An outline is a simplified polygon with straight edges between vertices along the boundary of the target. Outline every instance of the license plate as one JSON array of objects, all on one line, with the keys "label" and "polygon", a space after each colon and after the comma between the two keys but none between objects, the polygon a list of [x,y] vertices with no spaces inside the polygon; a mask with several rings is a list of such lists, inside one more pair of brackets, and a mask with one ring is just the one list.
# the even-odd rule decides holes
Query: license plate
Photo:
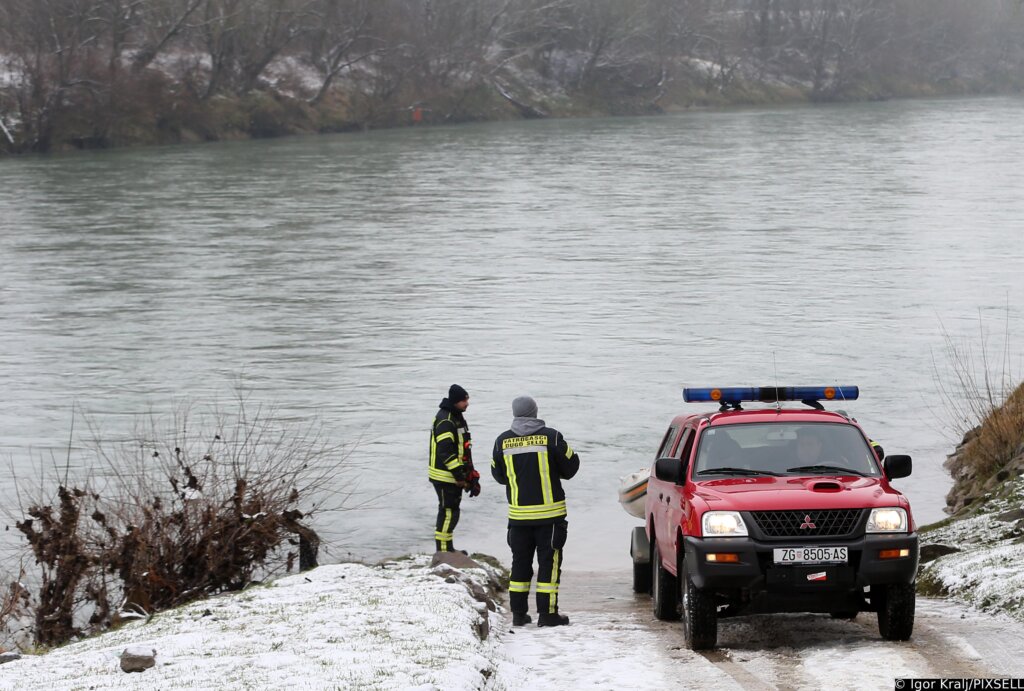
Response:
[{"label": "license plate", "polygon": [[848,559],[848,547],[793,547],[791,548],[778,548],[773,550],[775,564],[804,564],[827,563],[846,563]]}]

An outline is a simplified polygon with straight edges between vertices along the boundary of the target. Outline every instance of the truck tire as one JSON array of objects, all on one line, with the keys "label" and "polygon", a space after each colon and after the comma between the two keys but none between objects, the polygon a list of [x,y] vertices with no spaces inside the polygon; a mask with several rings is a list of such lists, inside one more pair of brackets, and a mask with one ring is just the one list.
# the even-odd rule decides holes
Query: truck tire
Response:
[{"label": "truck tire", "polygon": [[648,594],[651,590],[652,571],[651,564],[633,561],[633,592],[640,594]]},{"label": "truck tire", "polygon": [[684,636],[687,647],[692,650],[705,650],[715,648],[717,641],[717,608],[713,594],[695,587],[686,573],[681,568],[680,573],[683,584],[682,603]]},{"label": "truck tire", "polygon": [[653,597],[653,611],[657,619],[667,621],[674,621],[680,619],[680,603],[678,583],[677,579],[664,568],[656,540],[652,540],[652,549],[651,562],[652,580],[651,589]]},{"label": "truck tire", "polygon": [[892,584],[884,586],[878,614],[878,623],[880,635],[886,640],[897,641],[905,641],[910,639],[913,631],[916,601],[916,589],[915,584]]}]

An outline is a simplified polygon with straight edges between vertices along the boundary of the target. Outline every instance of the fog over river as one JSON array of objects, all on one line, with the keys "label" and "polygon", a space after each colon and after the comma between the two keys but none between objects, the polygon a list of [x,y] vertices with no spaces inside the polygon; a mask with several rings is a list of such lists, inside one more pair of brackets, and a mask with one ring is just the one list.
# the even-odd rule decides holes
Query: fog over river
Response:
[{"label": "fog over river", "polygon": [[[532,121],[0,160],[0,458],[19,475],[30,475],[54,453],[63,458],[77,405],[75,437],[81,444],[85,414],[114,438],[131,430],[135,413],[171,411],[178,399],[229,402],[233,382],[241,376],[255,401],[273,402],[299,422],[319,414],[332,441],[347,445],[363,469],[337,479],[342,489],[359,479],[355,501],[374,500],[358,511],[324,514],[316,525],[328,543],[324,561],[432,550],[435,495],[426,478],[428,430],[438,402],[454,381],[471,392],[469,419],[484,480],[482,496],[465,500],[456,545],[506,557],[504,495],[486,473],[491,442],[511,422],[510,400],[522,392],[535,396],[543,419],[563,432],[584,462],[567,486],[570,528],[566,557],[569,568],[624,567],[633,520],[616,503],[617,478],[649,463],[671,416],[694,407],[681,401],[682,386],[859,384],[862,398],[844,406],[888,452],[914,456],[914,475],[895,484],[910,497],[919,523],[940,519],[950,481],[941,464],[956,435],[944,427],[934,368],[944,369],[944,332],[981,350],[981,328],[998,362],[1009,330],[1008,360],[1019,375],[1024,350],[1024,99],[990,98],[688,113],[654,118]],[[11,499],[7,472],[0,488]]]}]

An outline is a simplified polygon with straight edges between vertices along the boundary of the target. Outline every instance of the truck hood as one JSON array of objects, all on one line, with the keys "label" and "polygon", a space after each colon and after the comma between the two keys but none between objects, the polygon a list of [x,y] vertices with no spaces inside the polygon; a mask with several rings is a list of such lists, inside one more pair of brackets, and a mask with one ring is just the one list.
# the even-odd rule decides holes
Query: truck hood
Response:
[{"label": "truck hood", "polygon": [[710,480],[696,483],[695,494],[706,502],[709,510],[719,509],[743,511],[757,511],[795,508],[810,509],[870,508],[884,506],[906,506],[906,501],[901,493],[893,489],[880,477],[833,476],[823,477],[778,477],[765,476]]}]

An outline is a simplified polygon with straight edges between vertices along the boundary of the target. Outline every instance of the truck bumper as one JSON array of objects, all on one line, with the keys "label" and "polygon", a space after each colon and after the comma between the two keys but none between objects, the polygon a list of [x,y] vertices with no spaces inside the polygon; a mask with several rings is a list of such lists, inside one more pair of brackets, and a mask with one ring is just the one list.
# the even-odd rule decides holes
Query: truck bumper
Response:
[{"label": "truck bumper", "polygon": [[[782,612],[790,611],[819,612],[858,611],[868,609],[864,595],[864,587],[915,582],[919,556],[917,534],[867,535],[856,540],[822,541],[816,543],[776,541],[768,542],[745,538],[685,538],[685,571],[695,586],[733,596],[740,595],[745,611]],[[844,564],[818,564],[778,565],[774,563],[774,549],[785,547],[824,546],[844,546],[848,548],[848,562]],[[710,554],[737,554],[738,562],[709,561]],[[907,557],[881,558],[883,550],[908,550]]]}]

